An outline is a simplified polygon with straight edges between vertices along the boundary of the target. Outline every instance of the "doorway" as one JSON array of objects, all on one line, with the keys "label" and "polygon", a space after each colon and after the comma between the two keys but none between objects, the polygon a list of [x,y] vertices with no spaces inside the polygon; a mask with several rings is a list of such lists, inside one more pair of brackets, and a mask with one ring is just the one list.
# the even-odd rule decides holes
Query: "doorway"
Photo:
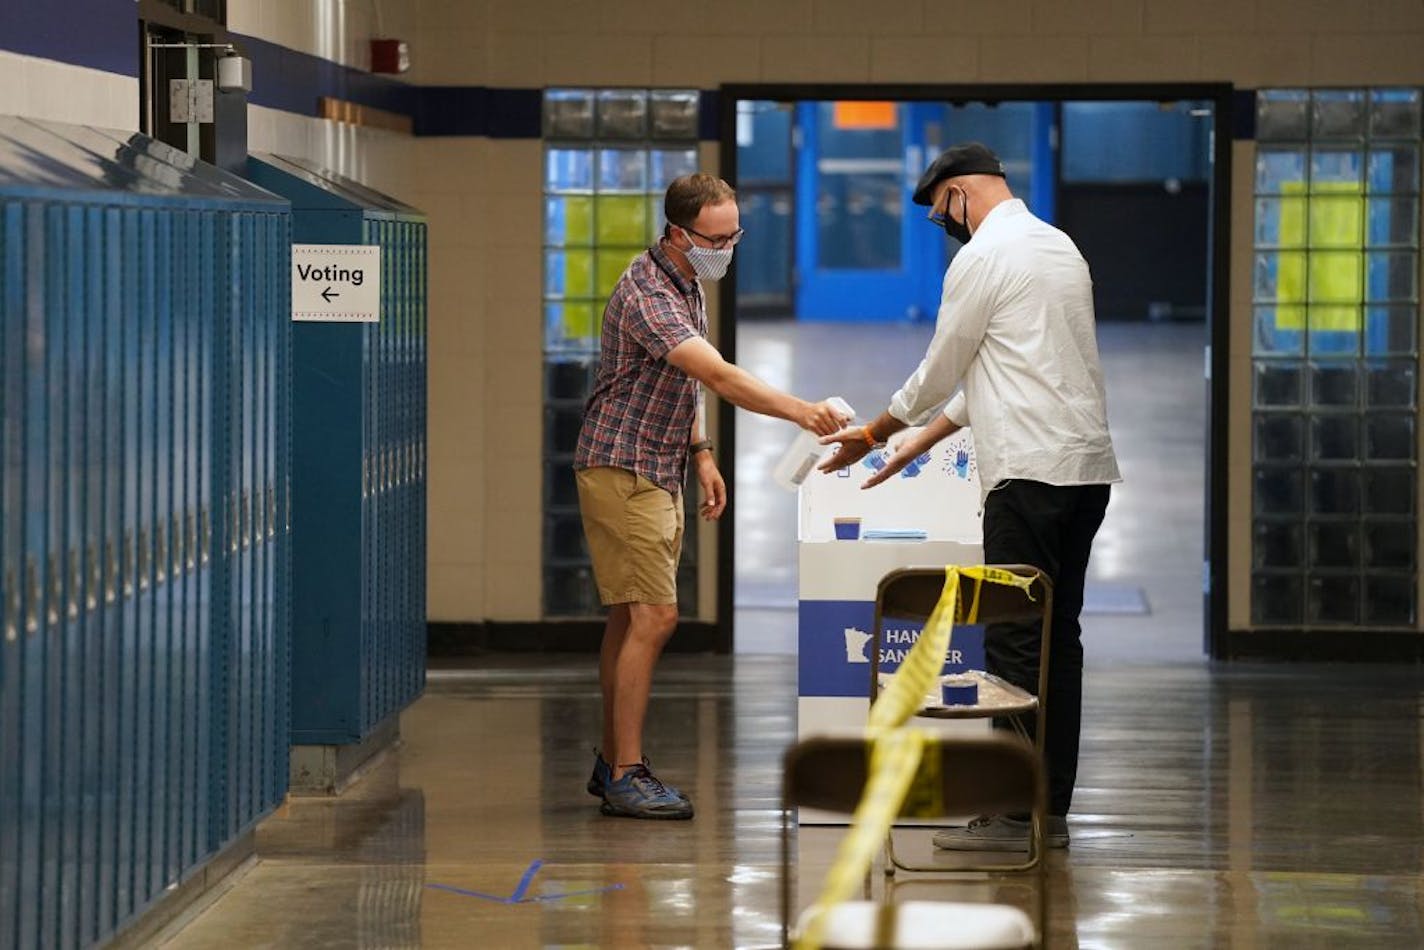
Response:
[{"label": "doorway", "polygon": [[[1088,612],[1110,642],[1104,655],[1129,659],[1214,657],[1224,630],[1224,594],[1225,478],[1210,463],[1224,452],[1226,268],[1231,95],[1228,86],[948,87],[944,88],[729,87],[723,91],[723,174],[747,197],[740,170],[766,168],[765,154],[784,155],[775,228],[762,227],[767,215],[744,215],[747,236],[721,298],[723,352],[769,382],[811,399],[843,394],[863,417],[873,417],[918,362],[932,333],[944,269],[957,244],[927,223],[909,196],[924,167],[941,149],[957,141],[984,140],[1004,159],[1010,187],[1036,215],[1063,228],[1079,245],[1093,270],[1111,423],[1125,478],[1096,547]],[[795,644],[795,503],[768,482],[769,469],[794,434],[783,424],[738,411],[724,413],[720,433],[735,505],[722,526],[719,616],[738,652],[784,652]],[[773,306],[742,293],[743,272],[756,273],[755,286],[784,288]],[[1192,500],[1164,518],[1159,501],[1164,488]],[[1173,630],[1171,643],[1155,643],[1137,633],[1147,626]],[[1163,438],[1151,428],[1164,411],[1177,438]],[[1170,537],[1169,554],[1146,550]]]}]

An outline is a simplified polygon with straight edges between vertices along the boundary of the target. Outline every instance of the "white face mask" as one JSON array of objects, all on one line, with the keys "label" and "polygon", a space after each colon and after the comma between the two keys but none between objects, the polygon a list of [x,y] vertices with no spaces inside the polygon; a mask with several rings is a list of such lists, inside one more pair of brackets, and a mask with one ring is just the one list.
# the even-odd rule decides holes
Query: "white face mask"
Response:
[{"label": "white face mask", "polygon": [[681,250],[698,277],[705,280],[719,281],[726,274],[734,253],[734,247],[730,246],[722,249],[698,246],[684,228],[680,229],[688,239],[691,246]]}]

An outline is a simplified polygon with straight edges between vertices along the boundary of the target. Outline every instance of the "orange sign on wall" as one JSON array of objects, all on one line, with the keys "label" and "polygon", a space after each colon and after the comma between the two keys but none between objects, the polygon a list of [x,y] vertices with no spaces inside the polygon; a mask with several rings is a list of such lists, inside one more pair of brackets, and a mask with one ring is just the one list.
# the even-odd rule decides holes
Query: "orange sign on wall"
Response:
[{"label": "orange sign on wall", "polygon": [[898,127],[897,102],[887,102],[839,101],[834,103],[833,116],[833,126],[839,130],[892,130]]}]

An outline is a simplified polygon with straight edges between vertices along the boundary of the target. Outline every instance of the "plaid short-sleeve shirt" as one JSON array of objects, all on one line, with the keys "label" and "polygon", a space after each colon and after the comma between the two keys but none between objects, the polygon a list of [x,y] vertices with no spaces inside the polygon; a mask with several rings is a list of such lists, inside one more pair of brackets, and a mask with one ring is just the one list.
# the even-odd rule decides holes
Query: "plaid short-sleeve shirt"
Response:
[{"label": "plaid short-sleeve shirt", "polygon": [[604,312],[599,369],[586,409],[573,465],[577,469],[607,466],[633,471],[675,494],[680,492],[685,478],[688,448],[695,419],[698,382],[665,360],[667,353],[690,338],[708,336],[704,298],[697,283],[684,277],[661,247],[656,245],[630,263],[614,290]]}]

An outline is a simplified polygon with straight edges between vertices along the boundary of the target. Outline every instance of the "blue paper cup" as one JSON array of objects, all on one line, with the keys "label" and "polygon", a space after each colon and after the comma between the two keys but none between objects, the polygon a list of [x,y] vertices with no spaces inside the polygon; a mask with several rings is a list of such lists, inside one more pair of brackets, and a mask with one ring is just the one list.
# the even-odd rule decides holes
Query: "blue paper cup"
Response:
[{"label": "blue paper cup", "polygon": [[945,683],[941,685],[941,699],[944,706],[973,706],[978,704],[978,685],[976,681],[966,683]]},{"label": "blue paper cup", "polygon": [[857,517],[834,518],[834,527],[835,537],[839,540],[857,540],[860,535],[861,519]]}]

